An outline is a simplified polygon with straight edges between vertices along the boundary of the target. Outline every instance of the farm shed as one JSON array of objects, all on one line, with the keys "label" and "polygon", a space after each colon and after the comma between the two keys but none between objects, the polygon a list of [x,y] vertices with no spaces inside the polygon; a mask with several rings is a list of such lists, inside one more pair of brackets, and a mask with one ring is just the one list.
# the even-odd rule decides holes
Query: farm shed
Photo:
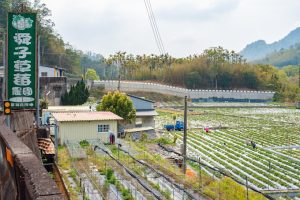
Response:
[{"label": "farm shed", "polygon": [[[61,113],[74,112],[87,112],[91,111],[90,107],[88,106],[49,106],[48,109],[43,109],[42,112],[41,121],[42,125],[47,125],[48,123],[50,124],[54,124],[54,117],[53,119],[52,113],[58,113],[63,112]],[[54,126],[48,126],[50,131],[50,133],[53,137],[54,135]]]},{"label": "farm shed", "polygon": [[109,132],[111,132],[117,135],[117,131],[118,121],[123,120],[122,118],[115,114],[111,112],[70,112],[68,113],[52,113],[55,121],[57,134],[58,134],[58,140],[60,144],[64,144],[67,141],[73,141],[90,140],[99,139],[104,142],[108,142]]},{"label": "farm shed", "polygon": [[138,133],[144,132],[149,134],[154,133],[155,124],[155,120],[154,118],[159,114],[155,111],[154,104],[155,102],[152,101],[144,98],[128,94],[126,95],[132,100],[133,104],[133,106],[136,110],[136,117],[131,124],[127,124],[125,127],[125,133],[136,134],[138,139]]}]

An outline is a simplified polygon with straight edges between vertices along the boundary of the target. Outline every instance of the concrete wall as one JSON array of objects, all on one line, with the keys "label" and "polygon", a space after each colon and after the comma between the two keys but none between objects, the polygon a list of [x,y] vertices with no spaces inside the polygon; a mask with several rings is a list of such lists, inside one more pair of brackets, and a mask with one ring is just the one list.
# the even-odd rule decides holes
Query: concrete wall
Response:
[{"label": "concrete wall", "polygon": [[40,97],[45,97],[45,95],[49,92],[50,92],[46,97],[49,102],[49,105],[56,105],[54,106],[60,105],[60,98],[67,90],[67,81],[66,77],[40,77]]},{"label": "concrete wall", "polygon": [[[125,129],[129,129],[139,127],[151,127],[155,128],[155,121],[153,116],[145,116],[141,117],[137,117],[134,121],[133,119],[132,123],[123,124],[123,126]],[[136,124],[136,120],[140,121],[143,123],[141,124]]]},{"label": "concrete wall", "polygon": [[39,77],[44,77],[46,74],[46,77],[59,77],[63,76],[62,71],[61,69],[49,67],[41,66],[39,68]]},{"label": "concrete wall", "polygon": [[150,117],[142,117],[143,125],[143,127],[151,127],[155,128],[155,121],[153,116],[148,116]]},{"label": "concrete wall", "polygon": [[61,144],[65,143],[67,140],[72,141],[79,141],[87,139],[101,139],[101,140],[106,142],[108,141],[109,133],[98,133],[98,125],[106,125],[108,124],[110,129],[113,133],[117,134],[117,121],[82,121],[80,122],[59,122],[58,125],[58,136]]},{"label": "concrete wall", "polygon": [[39,68],[39,77],[56,77],[57,75],[55,72],[55,70],[56,69],[47,67],[41,66]]},{"label": "concrete wall", "polygon": [[41,162],[29,148],[19,140],[15,133],[10,130],[2,125],[0,125],[0,199],[6,200],[25,199],[23,200],[42,199],[65,199],[61,193],[58,189],[54,181],[52,180],[43,166]]},{"label": "concrete wall", "polygon": [[[165,85],[153,83],[137,82],[121,81],[121,90],[126,92],[135,91],[141,91],[154,92],[171,95],[182,97],[187,96],[192,99],[207,98],[217,97],[218,98],[225,98],[244,99],[248,99],[252,100],[256,99],[263,100],[272,100],[273,96],[274,96],[274,92],[266,91],[255,91],[233,90],[193,90]],[[94,81],[93,87],[105,87],[106,90],[117,90],[118,81],[107,80],[107,81],[103,80],[101,81]]]}]

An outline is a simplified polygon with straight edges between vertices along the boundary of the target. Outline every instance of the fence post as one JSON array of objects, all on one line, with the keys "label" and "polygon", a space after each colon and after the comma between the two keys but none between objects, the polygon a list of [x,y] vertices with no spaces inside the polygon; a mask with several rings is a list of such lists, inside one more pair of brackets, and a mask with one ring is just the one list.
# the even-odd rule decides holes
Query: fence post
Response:
[{"label": "fence post", "polygon": [[199,185],[201,193],[202,191],[202,186],[203,188],[202,183],[202,178],[201,165],[200,163],[201,159],[199,155]]},{"label": "fence post", "polygon": [[175,191],[174,190],[174,186],[172,184],[173,190],[173,198],[174,200]]},{"label": "fence post", "polygon": [[246,200],[248,200],[248,177],[246,175]]},{"label": "fence post", "polygon": [[83,182],[83,200],[85,199],[85,184]]},{"label": "fence post", "polygon": [[183,130],[184,128],[183,133],[183,152],[182,150],[183,160],[182,171],[184,175],[186,174],[186,170],[187,160],[186,156],[187,146],[187,96],[185,96],[184,103],[184,125]]},{"label": "fence post", "polygon": [[218,181],[218,199],[220,200],[221,198],[221,190],[220,186],[221,180],[221,172],[220,174],[220,179]]}]

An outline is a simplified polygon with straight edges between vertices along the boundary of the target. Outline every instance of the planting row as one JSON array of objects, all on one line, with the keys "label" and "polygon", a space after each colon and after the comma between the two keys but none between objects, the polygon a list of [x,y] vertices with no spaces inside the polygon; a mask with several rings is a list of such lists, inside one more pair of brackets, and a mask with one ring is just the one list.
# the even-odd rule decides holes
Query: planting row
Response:
[{"label": "planting row", "polygon": [[[260,148],[253,149],[253,146],[247,146],[243,141],[238,138],[233,136],[235,134],[223,132],[215,131],[209,134],[190,132],[188,138],[188,142],[191,147],[204,155],[208,161],[214,165],[218,165],[229,170],[234,174],[244,179],[245,176],[250,177],[249,182],[261,189],[284,189],[299,188],[300,184],[299,169],[300,171],[299,163],[291,161],[287,161],[277,155],[272,155],[272,153]],[[183,135],[178,132],[174,132],[180,139]]]}]

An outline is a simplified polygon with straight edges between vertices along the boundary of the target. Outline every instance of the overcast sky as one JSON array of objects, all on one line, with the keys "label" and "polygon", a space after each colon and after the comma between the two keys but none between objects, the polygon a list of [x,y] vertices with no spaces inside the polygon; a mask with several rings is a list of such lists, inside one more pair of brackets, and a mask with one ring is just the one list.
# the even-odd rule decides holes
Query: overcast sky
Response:
[{"label": "overcast sky", "polygon": [[[200,53],[205,49],[216,46],[221,46],[230,50],[240,51],[249,43],[259,39],[263,39],[270,43],[278,40],[300,25],[300,0],[151,0],[152,5],[158,26],[166,51],[176,57],[182,57],[191,54]],[[68,42],[76,48],[85,51],[90,51],[107,56],[118,51],[125,51],[129,53],[138,54],[149,53],[159,54],[151,28],[143,0],[42,0],[52,12],[52,19],[55,24],[55,30]]]}]

